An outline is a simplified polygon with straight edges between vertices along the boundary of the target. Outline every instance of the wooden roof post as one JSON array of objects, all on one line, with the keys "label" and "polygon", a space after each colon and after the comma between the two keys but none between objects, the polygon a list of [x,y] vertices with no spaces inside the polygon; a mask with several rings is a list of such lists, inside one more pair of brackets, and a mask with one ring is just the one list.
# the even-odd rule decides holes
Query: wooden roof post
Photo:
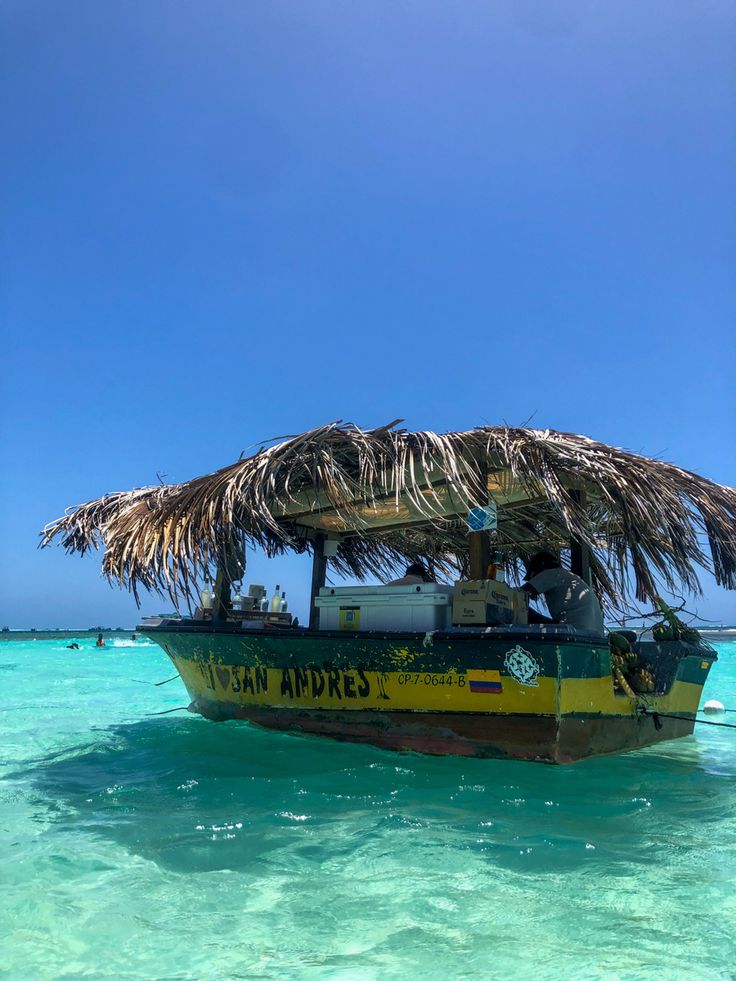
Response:
[{"label": "wooden roof post", "polygon": [[[491,549],[488,531],[471,532],[468,535],[469,565],[470,580],[478,580],[487,578],[488,568],[491,561]],[[488,487],[488,469],[485,463],[479,464],[478,483],[474,491],[474,500],[470,503],[470,507],[477,506],[485,507],[489,502]]]},{"label": "wooden roof post", "polygon": [[321,532],[317,532],[313,545],[313,560],[310,598],[309,629],[319,629],[319,610],[315,604],[315,599],[318,595],[321,588],[325,586],[327,561],[324,552],[324,544],[327,536]]},{"label": "wooden roof post", "polygon": [[217,569],[216,578],[213,590],[214,595],[213,600],[213,609],[212,616],[215,621],[226,619],[228,611],[230,607],[230,586],[225,575],[222,564],[220,564]]},{"label": "wooden roof post", "polygon": [[[571,571],[582,578],[587,584],[592,585],[590,556],[590,550],[587,544],[573,539],[571,542]],[[578,504],[583,510],[586,506],[586,494],[584,490],[571,490],[570,494],[574,502]]]},{"label": "wooden roof post", "polygon": [[488,532],[470,532],[468,536],[469,556],[469,572],[471,580],[478,580],[487,578],[487,571],[490,564],[491,556],[490,544]]}]

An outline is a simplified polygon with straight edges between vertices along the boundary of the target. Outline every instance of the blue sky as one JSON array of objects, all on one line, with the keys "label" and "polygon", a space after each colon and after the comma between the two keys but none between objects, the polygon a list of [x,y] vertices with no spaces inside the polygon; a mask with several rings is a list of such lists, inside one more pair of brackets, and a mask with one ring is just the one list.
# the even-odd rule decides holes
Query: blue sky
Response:
[{"label": "blue sky", "polygon": [[[736,233],[736,8],[728,1],[585,2],[581,0],[305,2],[52,2],[3,0],[0,289],[3,325],[0,623],[18,627],[135,623],[136,605],[99,578],[99,562],[36,549],[38,530],[70,504],[164,478],[174,482],[221,467],[258,441],[342,417],[370,427],[401,416],[411,428],[453,429],[507,421],[570,430],[673,461],[726,484],[736,484],[734,368]],[[307,591],[307,569],[302,558],[269,563],[255,556],[247,578],[287,589],[298,610]],[[736,622],[736,597],[708,584],[697,607],[704,616]],[[144,601],[144,613],[169,607],[155,598]]]}]

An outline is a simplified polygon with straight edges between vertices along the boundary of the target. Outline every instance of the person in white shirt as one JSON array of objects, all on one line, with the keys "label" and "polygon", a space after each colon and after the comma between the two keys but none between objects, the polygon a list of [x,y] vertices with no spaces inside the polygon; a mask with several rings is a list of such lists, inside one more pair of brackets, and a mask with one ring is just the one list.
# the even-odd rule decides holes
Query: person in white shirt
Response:
[{"label": "person in white shirt", "polygon": [[596,595],[591,586],[578,576],[562,567],[559,558],[550,552],[542,551],[532,556],[527,563],[526,583],[522,588],[534,599],[541,595],[545,599],[551,620],[530,609],[530,622],[542,622],[563,623],[579,629],[600,634],[605,633],[602,610]]},{"label": "person in white shirt", "polygon": [[424,564],[419,561],[408,566],[403,577],[390,581],[387,585],[411,585],[431,582],[435,581]]}]

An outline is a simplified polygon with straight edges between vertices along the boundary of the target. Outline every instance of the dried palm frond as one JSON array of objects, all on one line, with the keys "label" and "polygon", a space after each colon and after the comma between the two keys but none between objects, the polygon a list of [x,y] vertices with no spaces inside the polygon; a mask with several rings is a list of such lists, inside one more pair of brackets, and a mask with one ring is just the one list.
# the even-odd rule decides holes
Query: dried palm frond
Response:
[{"label": "dried palm frond", "polygon": [[[309,551],[326,515],[341,538],[333,570],[360,578],[389,576],[408,561],[419,559],[459,572],[467,571],[467,531],[463,519],[469,505],[482,503],[488,487],[499,502],[497,545],[510,562],[545,547],[565,548],[574,539],[592,549],[594,577],[603,595],[616,604],[633,592],[640,601],[656,595],[663,588],[699,591],[697,568],[710,569],[719,585],[736,588],[736,491],[665,462],[637,455],[575,434],[525,428],[485,427],[455,433],[410,432],[391,425],[369,431],[338,422],[286,439],[218,471],[178,485],[158,486],[113,494],[74,508],[43,530],[42,547],[58,539],[69,552],[104,548],[103,574],[136,592],[139,586],[177,597],[194,593],[195,582],[252,544],[271,554]],[[385,527],[377,517],[380,509],[390,517]]]}]

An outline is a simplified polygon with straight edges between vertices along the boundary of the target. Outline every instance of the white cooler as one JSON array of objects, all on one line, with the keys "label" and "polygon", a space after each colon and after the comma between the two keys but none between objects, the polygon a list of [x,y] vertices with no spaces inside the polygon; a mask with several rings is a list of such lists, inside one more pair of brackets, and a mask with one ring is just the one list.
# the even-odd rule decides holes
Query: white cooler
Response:
[{"label": "white cooler", "polygon": [[450,628],[452,620],[453,586],[444,584],[423,583],[414,585],[345,587],[323,587],[314,602],[320,611],[319,627],[323,630],[378,630],[425,632]]}]

